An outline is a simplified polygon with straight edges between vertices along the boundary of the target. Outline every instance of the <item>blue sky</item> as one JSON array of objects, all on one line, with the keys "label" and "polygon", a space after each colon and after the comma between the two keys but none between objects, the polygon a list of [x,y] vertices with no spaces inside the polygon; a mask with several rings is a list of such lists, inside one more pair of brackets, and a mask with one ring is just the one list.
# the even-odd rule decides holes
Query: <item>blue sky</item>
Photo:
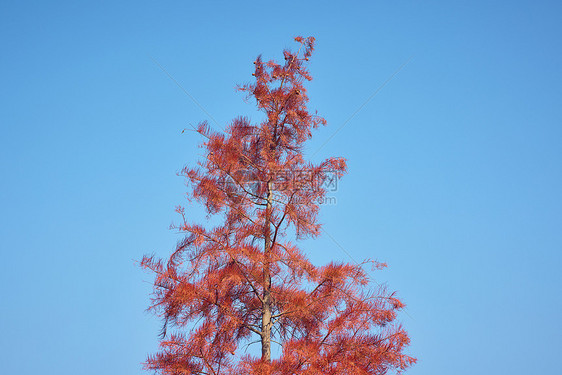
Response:
[{"label": "blue sky", "polygon": [[[167,227],[177,218],[173,206],[184,203],[184,183],[175,173],[185,164],[197,161],[199,138],[180,130],[209,117],[152,61],[157,61],[222,125],[238,115],[260,117],[233,87],[250,80],[254,57],[278,58],[296,35],[317,37],[317,47],[309,68],[316,79],[308,86],[312,105],[330,124],[316,132],[306,151],[311,155],[406,61],[410,62],[312,158],[316,161],[334,155],[347,157],[350,174],[340,181],[335,205],[326,205],[321,213],[326,232],[355,259],[374,258],[389,263],[389,269],[375,273],[376,280],[397,291],[408,307],[400,319],[413,338],[409,352],[420,360],[408,374],[555,373],[561,348],[562,186],[562,56],[560,48],[562,6],[557,1],[453,2],[440,1],[286,2],[40,2],[22,1],[0,3],[0,129],[1,255],[0,361],[5,374],[140,374],[143,358],[157,348],[158,319],[143,310],[148,306],[151,276],[142,272],[135,262],[147,252],[167,256],[179,237]],[[329,236],[301,244],[318,265],[333,259],[350,260]],[[203,218],[200,210],[193,208],[194,218]]]}]

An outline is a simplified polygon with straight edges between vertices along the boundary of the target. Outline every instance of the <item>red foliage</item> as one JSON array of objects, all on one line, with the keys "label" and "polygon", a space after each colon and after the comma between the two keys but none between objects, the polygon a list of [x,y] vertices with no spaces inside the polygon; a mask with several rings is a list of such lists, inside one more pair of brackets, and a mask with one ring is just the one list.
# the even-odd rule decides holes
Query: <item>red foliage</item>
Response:
[{"label": "red foliage", "polygon": [[[177,207],[184,223],[177,228],[187,234],[166,262],[145,256],[141,266],[156,273],[152,309],[165,320],[160,351],[146,360],[145,367],[167,374],[383,374],[390,370],[404,370],[416,360],[402,353],[409,340],[405,331],[395,323],[396,312],[404,306],[394,295],[381,288],[370,289],[368,275],[359,264],[332,263],[321,267],[313,265],[295,243],[289,242],[290,233],[296,234],[297,239],[319,235],[321,226],[317,221],[318,202],[327,193],[320,182],[330,173],[340,177],[347,171],[344,158],[331,158],[317,165],[304,161],[302,151],[303,144],[311,135],[311,129],[327,123],[322,117],[309,113],[306,106],[308,99],[303,82],[312,79],[305,66],[314,48],[314,38],[297,37],[299,52],[284,50],[285,63],[265,62],[259,56],[255,62],[255,82],[238,88],[256,101],[258,108],[267,115],[263,122],[254,125],[245,117],[234,119],[224,134],[213,131],[204,122],[195,129],[204,137],[205,159],[199,162],[197,168],[184,168],[182,173],[193,188],[192,197],[204,204],[209,214],[223,215],[222,224],[210,229],[187,222],[183,208]],[[245,347],[256,338],[262,349],[260,358],[245,353]],[[281,343],[282,352],[279,358],[271,358],[271,343]],[[185,333],[168,334],[169,327]],[[293,178],[297,171],[302,178]]]}]

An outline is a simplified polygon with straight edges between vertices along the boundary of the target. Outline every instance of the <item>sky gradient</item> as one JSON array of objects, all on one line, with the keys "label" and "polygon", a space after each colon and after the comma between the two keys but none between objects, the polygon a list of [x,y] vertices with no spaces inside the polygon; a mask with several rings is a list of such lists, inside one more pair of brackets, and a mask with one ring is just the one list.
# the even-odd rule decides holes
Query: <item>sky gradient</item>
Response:
[{"label": "sky gradient", "polygon": [[[309,67],[314,79],[309,85],[310,107],[328,119],[328,126],[316,131],[305,152],[316,162],[333,155],[348,159],[349,174],[339,181],[335,204],[323,206],[321,217],[327,235],[301,244],[316,265],[336,260],[373,258],[388,263],[389,269],[375,272],[376,281],[396,291],[407,306],[400,319],[413,340],[408,352],[419,359],[408,375],[495,373],[517,375],[557,372],[562,335],[562,252],[562,54],[560,49],[562,5],[556,1],[463,2],[430,1],[298,2],[133,2],[21,1],[0,3],[0,128],[0,240],[2,256],[0,326],[0,372],[8,374],[142,374],[141,362],[157,348],[160,321],[147,312],[152,277],[137,266],[144,253],[168,256],[179,236],[167,227],[179,219],[173,207],[186,203],[184,182],[175,173],[201,156],[198,137],[181,129],[213,117],[222,127],[239,114],[262,119],[234,85],[250,81],[255,57],[282,59],[281,49],[294,46],[293,36],[316,36],[317,46]],[[200,208],[188,210],[194,219],[206,219]],[[391,77],[386,85],[367,101]]]}]

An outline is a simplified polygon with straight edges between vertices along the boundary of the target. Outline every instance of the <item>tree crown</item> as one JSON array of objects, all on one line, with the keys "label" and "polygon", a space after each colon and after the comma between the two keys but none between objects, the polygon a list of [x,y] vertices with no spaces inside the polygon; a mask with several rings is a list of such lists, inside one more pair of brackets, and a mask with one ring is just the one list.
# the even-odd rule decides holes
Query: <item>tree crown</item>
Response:
[{"label": "tree crown", "polygon": [[[329,175],[340,177],[346,172],[345,158],[330,158],[318,164],[307,162],[303,154],[303,145],[317,126],[326,124],[326,120],[307,109],[308,98],[304,83],[313,79],[305,68],[314,48],[314,38],[297,37],[299,51],[283,50],[284,63],[255,59],[254,82],[239,87],[265,115],[263,121],[253,125],[247,117],[236,117],[223,133],[214,131],[204,121],[194,129],[204,137],[205,156],[196,167],[185,167],[181,172],[192,188],[191,197],[205,205],[207,213],[224,215],[222,223],[211,228],[189,222],[182,206],[176,209],[184,219],[177,229],[186,234],[167,261],[145,256],[141,264],[156,273],[153,301],[150,308],[162,316],[164,323],[160,352],[148,358],[146,368],[172,374],[381,374],[390,369],[403,370],[413,363],[414,359],[401,352],[409,340],[405,331],[394,323],[396,312],[404,306],[396,296],[382,288],[368,289],[369,278],[362,265],[333,262],[321,267],[314,266],[287,233],[293,229],[297,239],[319,235],[321,226],[317,221],[319,202],[327,193],[322,183]],[[262,357],[255,357],[242,350],[256,336],[262,347]],[[280,343],[282,350],[279,358],[271,359],[271,342]],[[175,327],[180,332],[168,334],[167,327]]]}]

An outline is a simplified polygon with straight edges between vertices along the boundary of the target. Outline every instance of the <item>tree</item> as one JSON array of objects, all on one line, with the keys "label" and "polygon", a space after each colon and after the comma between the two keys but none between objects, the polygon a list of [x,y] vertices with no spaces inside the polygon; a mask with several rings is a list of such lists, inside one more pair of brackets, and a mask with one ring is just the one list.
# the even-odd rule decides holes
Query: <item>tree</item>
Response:
[{"label": "tree", "polygon": [[[311,130],[327,123],[325,119],[307,110],[308,97],[303,83],[312,79],[305,67],[313,51],[314,38],[297,37],[299,51],[284,50],[284,63],[264,62],[260,56],[255,60],[255,82],[238,87],[250,98],[255,98],[258,109],[266,115],[262,123],[254,124],[246,117],[236,117],[224,132],[212,131],[205,121],[194,128],[204,139],[205,158],[195,168],[185,167],[181,173],[192,187],[190,196],[204,205],[208,213],[221,219],[221,224],[210,228],[188,222],[184,207],[176,208],[184,220],[176,228],[186,234],[166,261],[149,256],[143,258],[141,266],[156,273],[151,308],[164,319],[159,353],[149,357],[144,367],[166,374],[382,374],[390,370],[402,371],[414,363],[414,359],[402,352],[410,340],[402,327],[395,323],[396,313],[404,306],[397,297],[383,288],[371,288],[368,275],[361,264],[331,263],[320,267],[312,264],[293,239],[319,236],[321,227],[317,220],[319,201],[327,194],[322,181],[330,175],[341,177],[346,171],[345,158],[330,158],[317,165],[303,160],[303,143],[311,137]],[[243,351],[255,338],[261,346],[261,356],[253,356]],[[271,347],[275,341],[283,347],[279,358],[272,358]],[[378,269],[386,265],[372,262]],[[168,327],[177,330],[169,335]]]}]

